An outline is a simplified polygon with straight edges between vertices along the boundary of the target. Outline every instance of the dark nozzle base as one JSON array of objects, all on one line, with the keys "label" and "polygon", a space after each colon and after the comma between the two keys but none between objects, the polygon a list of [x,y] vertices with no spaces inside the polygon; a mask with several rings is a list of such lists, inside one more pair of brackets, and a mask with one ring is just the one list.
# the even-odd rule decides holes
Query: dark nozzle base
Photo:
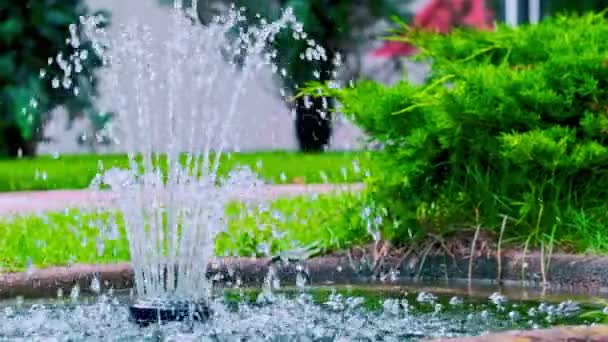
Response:
[{"label": "dark nozzle base", "polygon": [[139,300],[129,307],[130,317],[133,322],[143,327],[157,323],[161,324],[174,321],[206,321],[211,315],[211,311],[208,305],[204,302],[160,300],[153,300],[149,301],[143,300]]}]

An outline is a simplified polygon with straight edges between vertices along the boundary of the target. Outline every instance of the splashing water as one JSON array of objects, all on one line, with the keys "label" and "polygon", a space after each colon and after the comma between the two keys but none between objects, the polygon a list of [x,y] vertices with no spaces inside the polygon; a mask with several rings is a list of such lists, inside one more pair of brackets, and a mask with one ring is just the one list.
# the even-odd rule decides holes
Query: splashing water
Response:
[{"label": "splashing water", "polygon": [[[71,89],[82,68],[82,61],[90,57],[88,53],[95,53],[107,68],[108,80],[103,86],[111,96],[113,110],[120,113],[106,133],[112,135],[114,129],[124,128],[126,140],[119,142],[128,149],[129,169],[112,169],[98,176],[93,183],[94,187],[109,186],[125,222],[137,292],[140,298],[167,298],[183,300],[200,300],[207,296],[209,285],[205,275],[208,262],[213,255],[216,236],[226,228],[224,213],[232,192],[249,190],[260,183],[250,169],[235,170],[222,180],[218,175],[222,153],[229,145],[231,121],[245,92],[245,82],[268,69],[276,71],[274,64],[277,53],[270,47],[276,36],[285,28],[302,33],[302,27],[289,9],[275,22],[269,23],[261,19],[254,25],[247,27],[242,10],[231,9],[226,15],[216,18],[206,26],[197,25],[192,17],[183,13],[196,13],[196,0],[190,10],[184,12],[181,0],[176,0],[171,19],[169,40],[156,41],[147,27],[133,23],[122,28],[119,36],[111,36],[99,26],[105,18],[97,16],[83,17],[78,24],[71,25],[69,43],[76,51],[70,56],[59,55],[48,62],[58,64],[65,75],[52,79],[53,86]],[[326,58],[322,48],[313,45],[305,58],[314,59]],[[90,42],[92,49],[79,49],[85,42]],[[85,89],[72,89],[74,93],[82,93]],[[217,96],[229,93],[229,99]],[[151,105],[152,99],[161,106]]]},{"label": "splashing water", "polygon": [[[124,305],[128,298],[102,294],[94,298],[82,297],[79,305],[70,304],[69,300],[60,300],[50,303],[0,303],[0,339],[41,340],[93,340],[214,341],[258,340],[331,341],[417,341],[430,338],[452,337],[513,329],[532,329],[567,324],[590,324],[597,321],[570,315],[562,311],[549,308],[577,305],[571,302],[550,305],[536,302],[510,302],[505,304],[504,310],[500,310],[489,300],[469,298],[457,306],[448,305],[449,296],[424,293],[424,297],[434,296],[434,301],[422,303],[415,299],[421,295],[415,293],[400,295],[373,287],[359,290],[329,290],[325,288],[316,288],[309,291],[275,292],[272,297],[264,296],[264,290],[258,294],[233,290],[212,298],[209,303],[213,307],[216,319],[195,325],[181,322],[169,323],[161,329],[155,325],[135,330],[128,320],[128,313]],[[583,310],[589,310],[591,306],[583,305]]]}]

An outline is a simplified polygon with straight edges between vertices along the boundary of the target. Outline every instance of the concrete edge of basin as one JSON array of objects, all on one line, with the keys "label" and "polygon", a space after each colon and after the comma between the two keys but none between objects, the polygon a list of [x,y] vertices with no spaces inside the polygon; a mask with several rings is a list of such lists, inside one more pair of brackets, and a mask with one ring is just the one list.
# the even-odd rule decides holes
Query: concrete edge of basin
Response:
[{"label": "concrete edge of basin", "polygon": [[556,341],[573,342],[601,342],[608,341],[608,326],[604,325],[596,325],[592,326],[568,326],[537,330],[525,331],[510,331],[499,333],[495,333],[479,336],[448,339],[440,339],[430,340],[433,342],[523,342],[552,342]]},{"label": "concrete edge of basin", "polygon": [[[339,284],[375,280],[387,283],[409,280],[467,280],[470,258],[465,255],[453,255],[437,254],[424,256],[412,255],[406,257],[394,253],[375,261],[371,252],[358,255],[342,253],[312,258],[306,261],[284,262],[261,258],[220,258],[212,260],[207,268],[208,275],[213,281],[225,284],[261,285],[268,272],[269,265],[273,265],[279,278],[286,283],[294,281],[298,272],[304,272],[312,283],[321,284],[330,282]],[[608,294],[608,257],[564,254],[553,254],[549,263],[543,262],[541,254],[536,252],[524,254],[514,249],[502,253],[500,258],[501,274],[498,280],[499,259],[494,255],[477,256],[472,263],[472,280],[477,283],[514,285],[529,288],[546,288],[565,292],[597,294]],[[56,295],[60,289],[65,293],[78,284],[82,293],[90,292],[91,281],[96,277],[102,288],[127,289],[133,286],[133,270],[128,262],[119,264],[94,265],[78,264],[69,266],[34,269],[27,272],[0,274],[0,298],[29,297],[46,297]],[[549,267],[544,273],[541,267],[547,263]],[[543,272],[546,282],[543,286]]]},{"label": "concrete edge of basin", "polygon": [[[416,276],[423,280],[467,279],[469,259],[466,255],[449,256],[440,254],[423,256],[417,255],[405,257],[394,254],[373,262],[372,254],[366,253],[357,256],[345,253],[337,254],[293,262],[273,262],[269,259],[243,258],[220,258],[210,262],[207,272],[209,277],[215,282],[227,285],[237,284],[259,286],[267,275],[269,266],[273,266],[279,279],[285,283],[295,282],[297,273],[304,272],[313,284],[331,283],[340,284],[382,279],[387,283],[402,281]],[[128,263],[102,265],[76,265],[33,270],[20,273],[9,273],[0,275],[0,300],[20,296],[31,298],[56,296],[58,292],[69,293],[74,286],[78,285],[82,294],[94,294],[90,286],[93,279],[97,279],[103,290],[111,288],[118,290],[133,288],[133,270]],[[555,290],[600,294],[608,292],[608,257],[560,254],[555,254],[551,258],[548,270],[544,272],[546,281],[545,287]],[[517,331],[466,338],[459,341],[608,341],[608,327],[602,326],[587,327],[563,327],[533,331]],[[529,253],[525,255],[512,249],[501,254],[501,282],[534,288],[543,287],[542,263],[540,253]],[[472,280],[478,282],[497,283],[498,258],[494,254],[474,258],[472,265]],[[397,276],[391,280],[390,274]]]}]

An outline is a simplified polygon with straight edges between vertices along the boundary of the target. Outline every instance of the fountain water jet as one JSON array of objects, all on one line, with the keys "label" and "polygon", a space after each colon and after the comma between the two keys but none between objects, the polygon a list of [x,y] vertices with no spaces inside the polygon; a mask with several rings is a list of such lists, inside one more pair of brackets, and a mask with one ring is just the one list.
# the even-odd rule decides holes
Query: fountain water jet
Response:
[{"label": "fountain water jet", "polygon": [[[186,13],[196,13],[196,0],[192,8],[184,12],[181,0],[176,0],[171,17],[170,38],[165,41],[155,40],[149,29],[136,23],[124,27],[118,37],[112,37],[104,30],[99,28],[100,17],[81,18],[80,23],[70,27],[71,37],[68,41],[77,51],[59,64],[64,73],[63,87],[70,88],[70,78],[78,73],[80,61],[87,58],[87,54],[77,49],[81,41],[90,41],[94,51],[108,68],[108,82],[102,85],[111,95],[112,109],[120,113],[106,133],[112,135],[114,129],[123,128],[128,134],[122,143],[128,149],[129,169],[112,169],[98,176],[93,183],[94,187],[109,186],[125,222],[138,299],[131,309],[132,317],[141,324],[161,320],[204,319],[210,313],[205,303],[209,295],[210,285],[206,277],[207,262],[213,257],[215,237],[226,228],[224,213],[233,191],[247,191],[260,183],[249,169],[236,170],[222,180],[218,173],[222,153],[229,145],[231,121],[239,106],[239,101],[246,90],[245,82],[269,69],[277,73],[274,61],[277,55],[270,46],[281,30],[290,29],[296,39],[304,39],[302,28],[289,9],[278,21],[269,23],[262,18],[257,25],[249,26],[241,10],[231,9],[225,16],[217,17],[206,26],[197,25]],[[302,58],[317,59],[326,58],[324,50],[311,42],[309,52]],[[162,106],[152,106],[151,99],[161,100]],[[230,94],[230,98],[217,98],[221,92]]]}]

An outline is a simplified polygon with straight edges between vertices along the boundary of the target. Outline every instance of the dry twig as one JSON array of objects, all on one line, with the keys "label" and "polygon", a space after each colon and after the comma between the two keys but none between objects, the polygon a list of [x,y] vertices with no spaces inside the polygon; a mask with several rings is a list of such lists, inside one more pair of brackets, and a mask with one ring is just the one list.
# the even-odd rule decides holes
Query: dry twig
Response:
[{"label": "dry twig", "polygon": [[470,257],[468,271],[468,282],[470,287],[472,280],[473,263],[474,259],[474,254],[476,246],[476,244],[479,234],[481,227],[481,225],[479,221],[479,212],[478,208],[475,208],[475,212],[476,222],[477,224],[475,232],[471,246]]},{"label": "dry twig", "polygon": [[415,279],[417,280],[419,279],[427,257],[431,250],[433,246],[433,244],[432,242],[428,242],[426,246],[422,255],[422,259],[417,273]]},{"label": "dry twig", "polygon": [[429,236],[436,240],[440,245],[442,248],[450,257],[455,258],[455,256],[450,250],[445,243],[445,240],[441,237],[437,235],[433,234],[429,234]]},{"label": "dry twig", "polygon": [[384,241],[381,248],[379,252],[375,253],[375,259],[373,263],[372,272],[373,276],[376,277],[378,272],[382,267],[384,264],[385,259],[386,261],[386,256],[388,255],[390,246],[389,242],[385,241]]},{"label": "dry twig", "polygon": [[500,282],[502,277],[502,268],[501,249],[503,237],[506,226],[507,221],[509,216],[503,215],[503,220],[501,226],[498,244],[497,249],[497,281]]},{"label": "dry twig", "polygon": [[526,259],[529,246],[530,238],[530,236],[526,241],[524,247],[522,258],[521,279],[523,284],[524,281],[525,283],[525,270],[527,266]]},{"label": "dry twig", "polygon": [[545,287],[547,283],[547,279],[545,265],[545,245],[544,240],[541,240],[541,259],[540,257],[542,281],[543,288]]}]

